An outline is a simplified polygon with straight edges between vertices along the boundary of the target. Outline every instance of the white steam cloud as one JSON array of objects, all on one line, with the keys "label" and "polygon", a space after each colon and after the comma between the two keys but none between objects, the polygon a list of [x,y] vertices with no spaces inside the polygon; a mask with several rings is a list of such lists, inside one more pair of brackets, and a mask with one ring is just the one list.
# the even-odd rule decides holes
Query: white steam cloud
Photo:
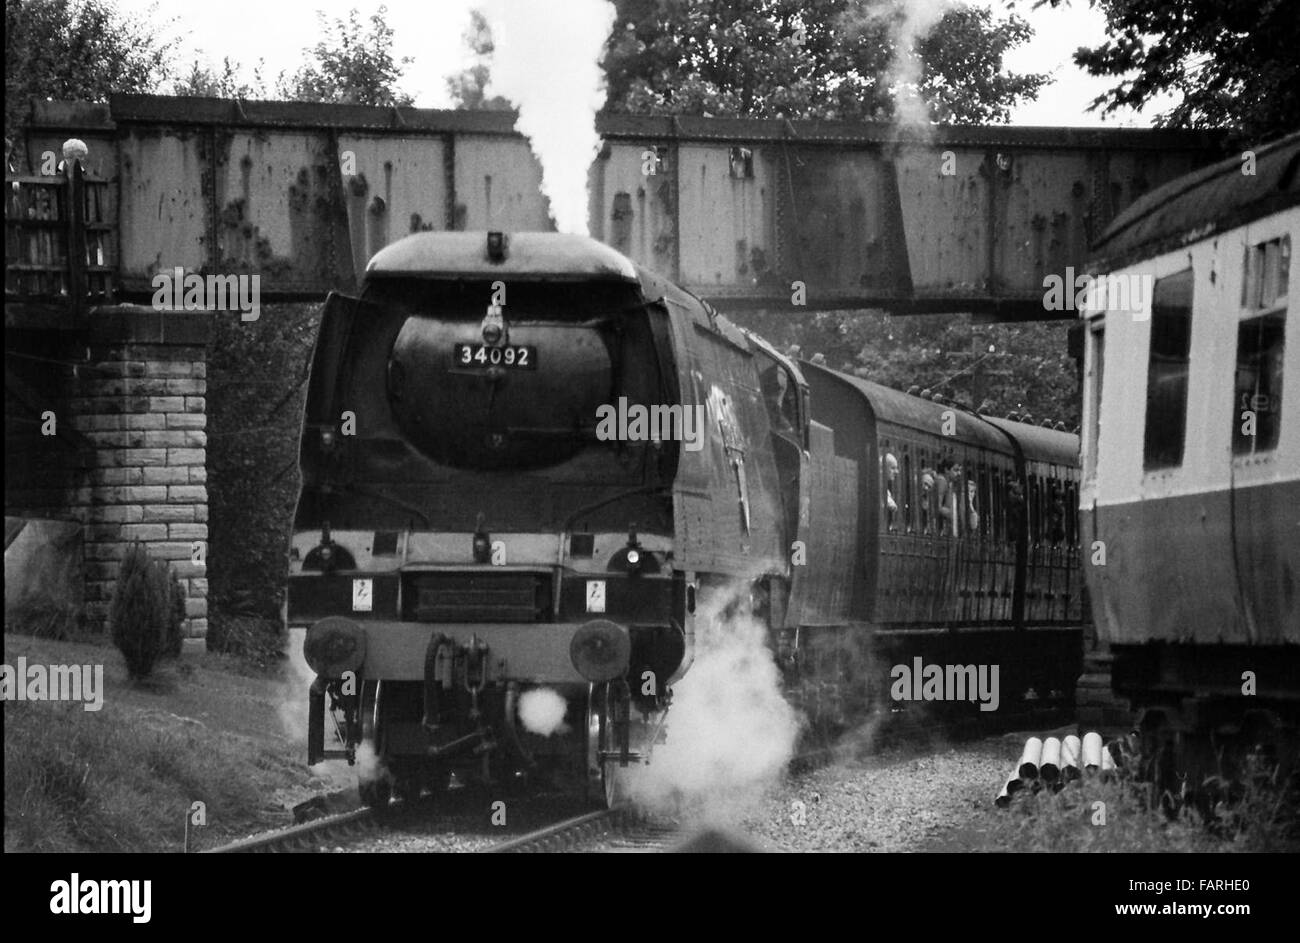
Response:
[{"label": "white steam cloud", "polygon": [[527,731],[542,736],[550,736],[555,733],[565,733],[568,728],[564,721],[567,705],[566,700],[557,692],[549,688],[535,688],[527,691],[520,697],[518,712],[521,723]]},{"label": "white steam cloud", "polygon": [[516,128],[527,137],[542,167],[542,190],[549,200],[552,214],[559,232],[588,234],[587,172],[601,145],[593,119],[605,100],[604,77],[599,62],[616,16],[614,5],[606,0],[487,0],[482,9],[492,32],[494,51],[487,94],[505,96],[519,111]]},{"label": "white steam cloud", "polygon": [[923,64],[915,45],[930,32],[953,5],[953,0],[903,0],[903,19],[895,33],[896,51],[890,78],[896,92],[896,119],[900,124],[929,125],[930,115],[928,106],[919,93],[922,79]]},{"label": "white steam cloud", "polygon": [[372,745],[369,741],[364,741],[358,745],[356,752],[356,777],[359,782],[369,782],[381,777],[386,771],[383,762],[375,752]]},{"label": "white steam cloud", "polygon": [[638,768],[629,785],[634,801],[653,809],[692,810],[711,817],[744,811],[746,804],[760,797],[763,791],[780,780],[794,755],[801,719],[781,694],[781,674],[766,643],[766,627],[748,614],[724,615],[745,588],[702,596],[697,618],[696,657],[686,676],[673,687],[673,701],[667,719],[667,742],[655,746],[649,766]]},{"label": "white steam cloud", "polygon": [[[315,674],[305,661],[302,649],[305,630],[292,628],[288,633],[284,675],[284,679],[273,688],[278,719],[284,735],[305,760],[307,747],[308,725],[308,697],[310,688],[315,679]],[[344,764],[326,761],[311,768],[312,774],[323,780],[329,789],[346,789],[355,785],[353,772]],[[326,722],[326,748],[341,748],[342,744],[334,742],[333,727]]]},{"label": "white steam cloud", "polygon": [[957,0],[886,0],[882,2],[863,3],[846,11],[844,24],[851,34],[855,27],[871,23],[885,23],[889,29],[895,51],[886,79],[895,101],[895,121],[900,124],[930,129],[930,109],[920,92],[924,65],[915,45],[927,36],[947,12],[956,5]]}]

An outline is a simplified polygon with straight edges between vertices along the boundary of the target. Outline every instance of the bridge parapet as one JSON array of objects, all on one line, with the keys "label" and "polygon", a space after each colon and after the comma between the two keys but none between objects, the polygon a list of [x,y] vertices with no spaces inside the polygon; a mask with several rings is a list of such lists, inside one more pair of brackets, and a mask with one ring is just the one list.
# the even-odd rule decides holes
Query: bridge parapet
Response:
[{"label": "bridge parapet", "polygon": [[[993,127],[900,128],[892,125],[601,115],[597,124],[605,145],[589,171],[589,223],[593,235],[724,307],[789,307],[799,281],[807,308],[885,307],[895,311],[978,311],[1005,318],[1052,318],[1042,305],[1044,276],[1085,269],[1089,242],[1118,211],[1144,192],[1219,156],[1218,137],[1200,132]],[[73,132],[84,138],[95,156],[94,179],[104,184],[105,258],[119,295],[143,301],[158,271],[259,275],[266,298],[319,298],[330,289],[352,289],[369,256],[398,237],[424,229],[549,229],[548,204],[539,189],[541,170],[510,114],[120,95],[107,106],[36,102],[25,147],[29,161]]]}]

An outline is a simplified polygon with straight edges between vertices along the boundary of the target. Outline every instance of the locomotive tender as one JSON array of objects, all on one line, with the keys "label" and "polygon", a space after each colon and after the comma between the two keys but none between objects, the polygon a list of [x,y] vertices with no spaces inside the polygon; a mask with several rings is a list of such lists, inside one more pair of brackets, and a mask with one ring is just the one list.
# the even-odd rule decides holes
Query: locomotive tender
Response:
[{"label": "locomotive tender", "polygon": [[1094,294],[1082,316],[1086,332],[1081,505],[1086,570],[1099,637],[1112,647],[1112,687],[1138,711],[1148,757],[1159,777],[1224,773],[1225,754],[1270,744],[1275,754],[1300,719],[1300,354],[1295,310],[1288,305],[1288,288],[1300,283],[1293,249],[1300,227],[1300,137],[1298,133],[1157,188],[1119,215],[1094,247]]},{"label": "locomotive tender", "polygon": [[[291,544],[287,621],[307,630],[303,651],[317,678],[310,695],[309,763],[372,751],[380,763],[362,768],[362,796],[373,805],[445,786],[450,772],[498,781],[529,774],[569,780],[614,803],[627,765],[651,760],[676,682],[688,672],[716,598],[739,598],[730,608],[762,621],[791,698],[815,724],[844,725],[887,702],[889,665],[921,663],[998,666],[1001,710],[1027,699],[1069,699],[1081,665],[1081,575],[1073,509],[1078,501],[1077,437],[1049,429],[984,417],[786,357],[703,302],[594,240],[564,234],[439,232],[413,234],[374,255],[358,300],[332,294],[326,302],[312,366],[301,445],[302,488]],[[539,687],[563,698],[563,722],[540,729],[520,706]],[[655,427],[611,441],[597,425],[615,406],[628,417],[639,405]],[[703,416],[702,440],[689,447],[671,417]]]}]

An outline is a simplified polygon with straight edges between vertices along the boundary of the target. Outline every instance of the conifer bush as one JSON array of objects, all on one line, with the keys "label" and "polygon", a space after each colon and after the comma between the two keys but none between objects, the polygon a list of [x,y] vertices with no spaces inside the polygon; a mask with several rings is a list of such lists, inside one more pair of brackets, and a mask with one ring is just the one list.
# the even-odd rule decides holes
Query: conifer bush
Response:
[{"label": "conifer bush", "polygon": [[160,657],[177,657],[181,652],[182,630],[185,613],[184,593],[177,577],[165,561],[152,559],[142,545],[136,543],[130,547],[122,563],[110,612],[110,622],[113,641],[125,658],[129,676],[134,680],[148,678]]}]

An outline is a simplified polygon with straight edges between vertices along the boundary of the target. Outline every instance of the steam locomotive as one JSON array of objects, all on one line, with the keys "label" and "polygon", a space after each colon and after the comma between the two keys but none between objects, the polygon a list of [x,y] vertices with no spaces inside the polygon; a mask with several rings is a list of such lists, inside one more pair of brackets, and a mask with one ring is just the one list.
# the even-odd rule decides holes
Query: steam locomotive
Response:
[{"label": "steam locomotive", "polygon": [[1289,287],[1300,283],[1292,248],[1300,228],[1300,132],[1241,157],[1230,159],[1152,191],[1117,217],[1095,246],[1094,281],[1084,310],[1085,356],[1082,522],[1098,635],[1112,648],[1112,688],[1136,710],[1150,774],[1176,792],[1199,789],[1206,777],[1232,781],[1252,754],[1293,761],[1300,716],[1300,367],[1295,309],[1288,306]]},{"label": "steam locomotive", "polygon": [[[652,760],[655,744],[670,736],[672,692],[716,622],[739,611],[763,625],[790,698],[816,726],[843,727],[870,711],[914,707],[910,693],[930,701],[937,672],[945,711],[1004,710],[1027,701],[1069,703],[1082,661],[1077,438],[1062,431],[987,417],[788,358],[704,302],[592,239],[553,233],[429,232],[410,235],[373,256],[359,298],[328,297],[314,354],[301,441],[302,488],[291,543],[287,620],[306,631],[303,653],[317,677],[309,696],[309,760],[362,759],[361,793],[373,806],[445,787],[451,774],[499,783],[550,777],[608,803],[619,802],[627,769]],[[530,722],[525,703],[541,690],[562,707],[549,726]],[[995,692],[976,705],[976,679],[991,675]],[[915,685],[900,683],[899,668],[916,669]]]}]

